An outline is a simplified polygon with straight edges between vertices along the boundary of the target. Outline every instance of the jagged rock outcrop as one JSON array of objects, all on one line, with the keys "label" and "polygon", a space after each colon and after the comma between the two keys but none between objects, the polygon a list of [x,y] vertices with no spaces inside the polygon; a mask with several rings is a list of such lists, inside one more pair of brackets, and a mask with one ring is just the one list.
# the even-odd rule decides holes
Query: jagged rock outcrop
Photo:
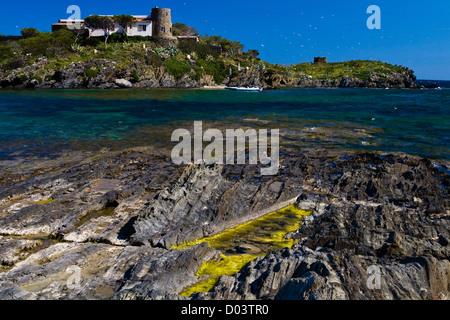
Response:
[{"label": "jagged rock outcrop", "polygon": [[[269,255],[252,262],[234,277],[222,277],[212,292],[197,294],[196,299],[286,299],[290,300],[345,299],[450,299],[450,251],[448,235],[450,224],[450,214],[448,197],[448,175],[440,173],[429,161],[409,158],[386,157],[381,160],[365,154],[362,168],[355,163],[349,167],[358,168],[357,172],[344,171],[347,165],[334,161],[332,167],[333,174],[323,176],[335,181],[323,180],[318,192],[312,191],[300,195],[297,206],[306,209],[313,209],[313,215],[307,219],[302,228],[290,236],[301,240],[292,250],[286,249]],[[380,288],[372,289],[367,284],[370,275],[368,269],[371,265],[380,269]],[[442,176],[443,180],[433,184],[436,175]],[[419,184],[417,179],[428,182],[424,185]]]},{"label": "jagged rock outcrop", "polygon": [[[133,242],[144,243],[168,249],[174,245],[215,234],[226,229],[259,217],[293,203],[297,197],[296,184],[288,182],[288,177],[277,178],[260,176],[258,172],[259,168],[255,166],[203,166],[199,168],[195,166],[189,166],[184,172],[176,184],[162,191],[149,206],[141,210],[133,226],[136,232],[132,237]],[[287,187],[274,189],[272,185],[281,183]]]}]

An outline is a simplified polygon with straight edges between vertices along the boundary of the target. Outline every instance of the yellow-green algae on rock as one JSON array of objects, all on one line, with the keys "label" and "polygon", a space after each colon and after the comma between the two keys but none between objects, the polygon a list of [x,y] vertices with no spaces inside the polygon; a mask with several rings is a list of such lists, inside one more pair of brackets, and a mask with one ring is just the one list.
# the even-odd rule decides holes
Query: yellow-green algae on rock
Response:
[{"label": "yellow-green algae on rock", "polygon": [[232,275],[238,272],[249,262],[255,260],[258,256],[263,256],[275,250],[287,247],[290,248],[295,244],[295,240],[291,239],[285,238],[286,234],[296,231],[300,226],[303,216],[311,213],[301,210],[292,205],[283,209],[268,214],[258,219],[243,224],[213,236],[185,243],[171,249],[186,249],[201,243],[207,242],[211,248],[212,247],[223,252],[219,260],[204,262],[197,272],[197,277],[207,276],[207,279],[201,281],[180,293],[180,295],[188,297],[194,293],[201,292],[206,292],[212,289],[220,277],[224,275]]},{"label": "yellow-green algae on rock", "polygon": [[55,201],[55,199],[48,199],[48,200],[36,202],[35,204],[39,204],[40,205],[45,204],[49,204]]}]

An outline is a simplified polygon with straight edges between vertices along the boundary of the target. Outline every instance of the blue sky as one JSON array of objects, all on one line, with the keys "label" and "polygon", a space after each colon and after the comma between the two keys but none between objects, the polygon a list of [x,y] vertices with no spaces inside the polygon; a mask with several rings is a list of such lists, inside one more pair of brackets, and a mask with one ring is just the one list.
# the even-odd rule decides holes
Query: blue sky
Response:
[{"label": "blue sky", "polygon": [[[79,5],[83,18],[91,14],[148,14],[153,6],[168,7],[172,9],[173,22],[182,22],[197,28],[201,34],[218,35],[234,40],[238,40],[245,44],[245,49],[258,49],[263,59],[273,63],[288,64],[310,61],[316,56],[327,56],[329,61],[333,62],[357,59],[373,59],[406,66],[414,70],[419,79],[431,79],[450,80],[450,0],[423,1],[413,0],[408,1],[398,0],[324,0],[320,1],[288,0],[269,1],[265,0],[253,1],[239,0],[158,0],[154,1],[131,0],[123,1],[84,0],[36,1],[23,0],[2,2],[0,13],[0,34],[12,35],[19,34],[22,28],[34,26],[41,31],[50,31],[51,24],[62,18],[69,18],[66,9],[69,5]],[[369,30],[365,24],[369,16],[366,12],[369,5],[378,5],[381,9],[381,30]]]}]

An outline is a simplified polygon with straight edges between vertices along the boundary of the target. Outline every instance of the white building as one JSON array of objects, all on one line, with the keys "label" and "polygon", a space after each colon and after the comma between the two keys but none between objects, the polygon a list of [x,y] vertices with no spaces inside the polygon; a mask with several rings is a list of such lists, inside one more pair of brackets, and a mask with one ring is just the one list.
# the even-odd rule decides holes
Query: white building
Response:
[{"label": "white building", "polygon": [[[127,36],[152,36],[152,21],[149,16],[145,15],[132,15],[136,20],[126,31]],[[101,30],[93,30],[88,28],[89,30],[89,35],[95,37],[104,36],[104,32]],[[122,27],[116,24],[114,32],[110,33],[124,34]]]},{"label": "white building", "polygon": [[[154,7],[151,11],[151,15],[132,15],[135,20],[125,31],[116,23],[114,30],[110,32],[110,35],[115,33],[118,34],[123,34],[125,33],[129,36],[148,36],[158,38],[173,38],[172,30],[171,9]],[[70,25],[75,22],[78,22],[80,27],[76,30],[85,30],[86,34],[89,32],[89,36],[96,37],[100,37],[105,36],[104,31],[87,28],[84,20],[76,20],[62,19],[57,23],[52,25],[52,31],[56,31],[62,29],[68,29]],[[114,17],[110,15],[102,15],[105,16]]]},{"label": "white building", "polygon": [[[132,15],[136,20],[128,29],[126,33],[129,36],[152,36],[152,21],[148,15]],[[76,22],[80,24],[82,29],[86,29],[89,30],[89,36],[95,37],[99,37],[104,36],[104,30],[95,30],[85,27],[84,20],[76,20],[60,19],[57,23],[52,25],[52,31],[54,31],[65,28],[72,23]],[[124,34],[122,27],[116,24],[115,29],[111,34]]]}]

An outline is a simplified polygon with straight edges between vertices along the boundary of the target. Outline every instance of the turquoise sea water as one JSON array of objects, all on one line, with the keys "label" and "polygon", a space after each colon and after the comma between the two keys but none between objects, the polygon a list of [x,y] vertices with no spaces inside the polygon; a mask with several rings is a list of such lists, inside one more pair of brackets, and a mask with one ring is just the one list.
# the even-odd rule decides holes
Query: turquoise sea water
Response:
[{"label": "turquoise sea water", "polygon": [[266,91],[259,93],[218,90],[192,90],[170,89],[144,90],[71,90],[0,91],[0,160],[29,156],[36,157],[50,157],[56,155],[63,148],[97,149],[103,147],[116,148],[154,144],[170,148],[176,144],[170,141],[172,131],[177,128],[192,129],[194,120],[203,120],[206,126],[222,129],[241,127],[266,128],[280,128],[282,145],[288,148],[298,148],[340,150],[374,150],[403,152],[436,159],[450,160],[450,88],[440,90],[385,90],[363,89],[297,89]]}]

